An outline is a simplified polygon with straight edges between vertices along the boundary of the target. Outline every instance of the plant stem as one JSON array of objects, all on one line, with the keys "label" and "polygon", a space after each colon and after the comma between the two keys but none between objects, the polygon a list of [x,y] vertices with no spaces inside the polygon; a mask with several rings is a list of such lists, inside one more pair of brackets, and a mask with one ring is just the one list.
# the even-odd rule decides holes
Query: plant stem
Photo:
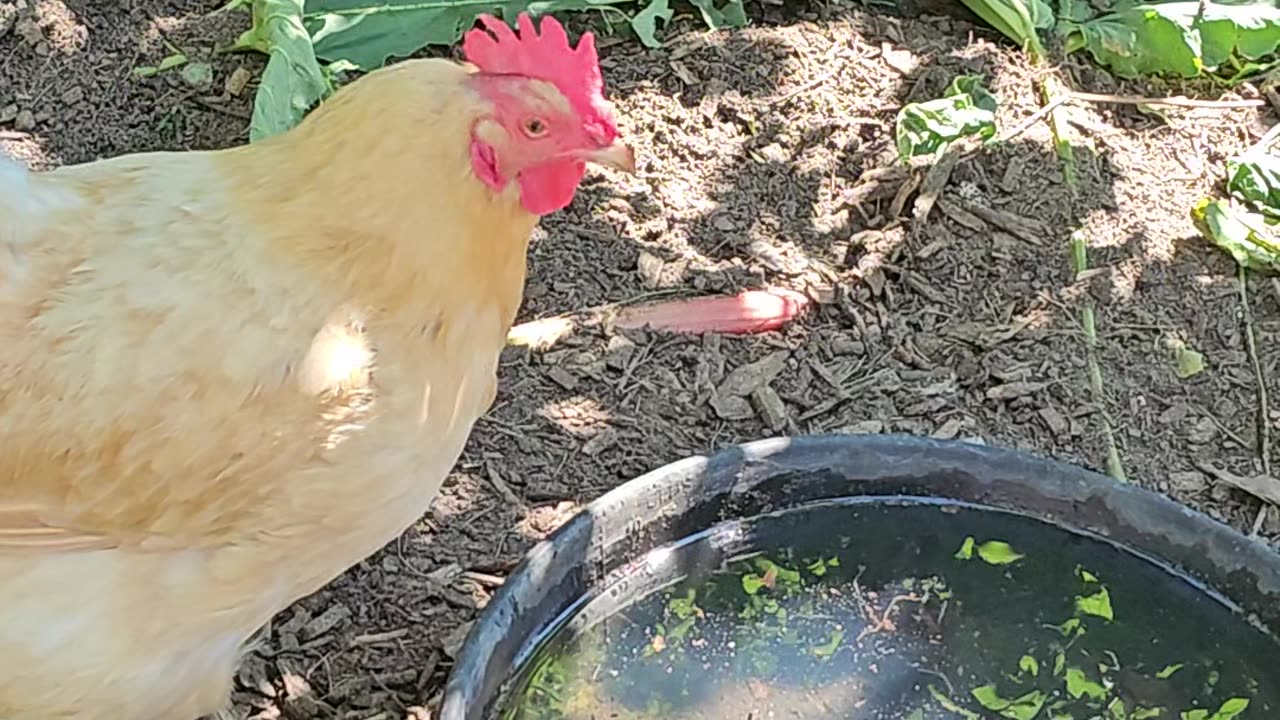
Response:
[{"label": "plant stem", "polygon": [[[1085,333],[1087,362],[1090,390],[1094,403],[1098,406],[1102,433],[1106,446],[1106,459],[1105,464],[1107,473],[1116,479],[1124,482],[1128,482],[1115,438],[1113,427],[1106,406],[1101,368],[1097,355],[1098,341],[1096,329],[1096,320],[1092,301],[1086,298],[1080,314]],[[1088,269],[1087,250],[1083,236],[1079,230],[1072,234],[1072,254],[1074,269],[1077,275]]]},{"label": "plant stem", "polygon": [[1072,195],[1076,194],[1078,187],[1078,179],[1077,164],[1073,148],[1067,135],[1067,122],[1062,105],[1062,98],[1071,96],[1071,92],[1064,87],[1050,74],[1040,82],[1038,88],[1042,103],[1047,107],[1053,108],[1049,112],[1049,122],[1055,151],[1062,164],[1065,181]]},{"label": "plant stem", "polygon": [[[1261,461],[1263,471],[1268,477],[1272,477],[1270,457],[1271,446],[1269,428],[1269,395],[1258,351],[1253,319],[1248,297],[1247,278],[1247,269],[1242,265],[1238,265],[1238,285],[1247,353],[1250,359],[1255,379],[1258,404],[1256,418],[1256,435],[1255,450]],[[1254,535],[1258,533],[1268,511],[1268,503],[1263,501],[1253,528]]]},{"label": "plant stem", "polygon": [[1072,100],[1100,103],[1109,103],[1133,105],[1165,105],[1192,108],[1235,109],[1258,107],[1263,107],[1267,105],[1267,101],[1250,99],[1234,100],[1200,100],[1179,96],[1159,98],[1155,97],[1127,96],[1091,93],[1072,91],[1070,95]]}]

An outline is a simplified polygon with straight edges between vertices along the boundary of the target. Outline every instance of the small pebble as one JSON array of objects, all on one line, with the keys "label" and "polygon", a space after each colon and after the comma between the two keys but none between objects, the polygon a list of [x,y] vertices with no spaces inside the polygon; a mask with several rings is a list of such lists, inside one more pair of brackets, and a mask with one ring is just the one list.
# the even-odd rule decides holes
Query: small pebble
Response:
[{"label": "small pebble", "polygon": [[17,113],[14,123],[15,128],[19,131],[29,131],[35,129],[36,125],[36,120],[34,114],[29,110],[22,110]]},{"label": "small pebble", "polygon": [[0,38],[2,38],[12,30],[16,24],[17,14],[17,8],[13,5],[0,5]]},{"label": "small pebble", "polygon": [[237,67],[226,80],[225,84],[225,88],[228,93],[234,97],[240,97],[243,92],[252,78],[251,72],[243,67]]},{"label": "small pebble", "polygon": [[306,624],[303,629],[302,637],[308,641],[325,634],[342,624],[345,620],[351,616],[350,610],[342,604],[334,604],[323,613]]},{"label": "small pebble", "polygon": [[29,46],[35,46],[44,42],[44,38],[43,32],[35,21],[29,18],[27,18],[17,22],[13,29],[16,34]]},{"label": "small pebble", "polygon": [[180,73],[183,80],[189,87],[198,90],[207,90],[213,85],[213,68],[209,63],[197,62],[193,62],[184,65]]}]

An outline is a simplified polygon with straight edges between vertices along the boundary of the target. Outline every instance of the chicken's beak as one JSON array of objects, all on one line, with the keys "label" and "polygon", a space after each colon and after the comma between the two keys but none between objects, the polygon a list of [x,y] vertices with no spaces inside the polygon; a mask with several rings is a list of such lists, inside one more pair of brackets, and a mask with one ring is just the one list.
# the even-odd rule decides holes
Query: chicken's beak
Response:
[{"label": "chicken's beak", "polygon": [[587,151],[581,154],[583,160],[611,167],[629,174],[636,174],[634,150],[628,145],[620,140],[615,140],[610,145],[593,150]]}]

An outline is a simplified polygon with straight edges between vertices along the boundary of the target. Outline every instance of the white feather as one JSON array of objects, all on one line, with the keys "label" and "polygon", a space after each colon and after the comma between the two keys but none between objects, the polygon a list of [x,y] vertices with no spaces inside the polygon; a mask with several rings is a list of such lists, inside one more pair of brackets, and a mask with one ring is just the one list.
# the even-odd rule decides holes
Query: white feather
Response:
[{"label": "white feather", "polygon": [[0,233],[7,233],[11,228],[13,217],[25,204],[23,200],[29,193],[29,179],[30,173],[26,167],[17,161],[4,155],[0,155]]},{"label": "white feather", "polygon": [[20,161],[0,154],[0,238],[13,234],[21,234],[24,223],[28,223],[51,211],[66,207],[75,201],[75,195],[67,189],[38,181],[39,175],[31,171]]}]

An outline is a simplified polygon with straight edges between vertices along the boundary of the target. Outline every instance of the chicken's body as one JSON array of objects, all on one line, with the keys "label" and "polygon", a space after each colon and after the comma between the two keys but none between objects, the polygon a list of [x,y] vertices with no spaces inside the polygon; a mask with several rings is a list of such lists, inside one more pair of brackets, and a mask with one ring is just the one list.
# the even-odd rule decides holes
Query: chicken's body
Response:
[{"label": "chicken's body", "polygon": [[464,82],[471,70],[444,60],[412,61],[369,75],[328,101],[295,130],[259,144],[217,152],[134,155],[38,174],[0,163],[0,720],[189,720],[224,706],[242,644],[275,613],[386,544],[423,515],[460,453],[473,424],[494,400],[497,359],[522,297],[527,242],[538,218],[522,207],[514,184],[497,193],[469,175],[467,135],[485,106]]}]

